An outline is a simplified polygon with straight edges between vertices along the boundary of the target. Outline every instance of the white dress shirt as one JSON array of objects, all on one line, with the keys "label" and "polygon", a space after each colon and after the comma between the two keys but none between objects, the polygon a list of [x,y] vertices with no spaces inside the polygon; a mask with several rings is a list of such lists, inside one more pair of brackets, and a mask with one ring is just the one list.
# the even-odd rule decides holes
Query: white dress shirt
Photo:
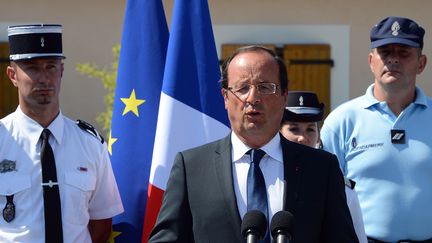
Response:
[{"label": "white dress shirt", "polygon": [[[94,220],[110,218],[122,212],[123,208],[109,159],[106,144],[79,128],[75,122],[67,118],[60,113],[48,127],[52,134],[49,138],[49,142],[52,147],[55,158],[61,201],[62,223],[65,243],[91,243],[88,227],[89,220]],[[15,112],[0,120],[7,131],[0,134],[1,140],[8,141],[0,147],[0,162],[6,160],[15,162],[16,168],[12,171],[3,171],[0,175],[0,206],[2,210],[6,202],[6,196],[14,194],[15,217],[11,222],[7,222],[0,216],[0,242],[21,242],[44,243],[44,215],[43,192],[41,184],[41,168],[40,159],[41,141],[40,137],[43,127],[22,112],[19,107]]]},{"label": "white dress shirt", "polygon": [[[262,147],[260,149],[266,152],[266,154],[262,159],[259,165],[264,176],[267,191],[269,215],[269,223],[275,213],[283,209],[284,181],[284,177],[283,156],[279,133],[277,133],[271,141]],[[250,165],[250,156],[245,153],[251,149],[251,148],[243,143],[233,131],[231,134],[232,152],[234,188],[240,216],[243,218],[247,211],[247,176]]]}]

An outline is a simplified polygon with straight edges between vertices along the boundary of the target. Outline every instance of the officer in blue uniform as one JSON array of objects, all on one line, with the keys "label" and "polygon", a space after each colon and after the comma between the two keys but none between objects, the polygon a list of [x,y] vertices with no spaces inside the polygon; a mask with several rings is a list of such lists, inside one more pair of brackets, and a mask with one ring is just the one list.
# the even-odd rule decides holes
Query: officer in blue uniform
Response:
[{"label": "officer in blue uniform", "polygon": [[325,121],[320,135],[325,149],[337,155],[344,174],[355,182],[365,225],[365,230],[370,242],[378,243],[385,242],[432,242],[432,189],[432,136],[430,125],[432,118],[432,100],[426,96],[420,87],[416,86],[416,77],[424,71],[428,59],[422,52],[425,30],[414,21],[408,18],[391,16],[384,19],[375,25],[370,31],[371,49],[368,60],[375,81],[369,86],[364,95],[343,104],[332,112]]}]

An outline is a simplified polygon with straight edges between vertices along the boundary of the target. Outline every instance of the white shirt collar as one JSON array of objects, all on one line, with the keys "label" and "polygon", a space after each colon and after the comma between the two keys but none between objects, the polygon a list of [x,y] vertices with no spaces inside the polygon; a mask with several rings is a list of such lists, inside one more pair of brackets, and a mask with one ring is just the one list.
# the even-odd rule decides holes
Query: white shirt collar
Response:
[{"label": "white shirt collar", "polygon": [[[37,122],[25,114],[23,112],[19,106],[18,107],[15,113],[17,118],[16,120],[20,128],[28,131],[29,137],[33,144],[36,144],[40,138],[41,133],[44,128]],[[60,145],[63,137],[64,126],[64,122],[62,113],[60,111],[56,118],[55,118],[47,128],[49,129],[57,143]]]},{"label": "white shirt collar", "polygon": [[[282,148],[280,140],[280,135],[278,132],[269,142],[260,148],[261,149],[266,152],[267,155],[273,158],[273,159],[282,163],[283,159]],[[243,143],[239,138],[234,132],[231,132],[231,136],[232,152],[232,160],[233,162],[237,161],[243,157],[247,151],[249,151],[251,148]]]}]

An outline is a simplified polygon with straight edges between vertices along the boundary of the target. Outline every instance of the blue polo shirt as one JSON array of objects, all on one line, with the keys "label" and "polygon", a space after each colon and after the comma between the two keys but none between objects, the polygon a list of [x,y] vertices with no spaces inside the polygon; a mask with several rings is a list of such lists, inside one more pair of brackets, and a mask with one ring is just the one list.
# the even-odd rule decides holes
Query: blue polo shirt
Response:
[{"label": "blue polo shirt", "polygon": [[[374,98],[373,93],[374,84],[371,84],[364,95],[343,104],[333,111],[325,120],[321,133],[324,149],[337,155],[342,170],[345,176],[357,182],[356,187],[363,215],[366,234],[371,237],[384,241],[391,242],[404,239],[421,240],[432,238],[432,104],[432,100],[426,96],[420,88],[416,87],[416,99],[396,117],[385,102],[380,102]],[[401,144],[392,143],[391,129],[405,131],[405,143]]]}]

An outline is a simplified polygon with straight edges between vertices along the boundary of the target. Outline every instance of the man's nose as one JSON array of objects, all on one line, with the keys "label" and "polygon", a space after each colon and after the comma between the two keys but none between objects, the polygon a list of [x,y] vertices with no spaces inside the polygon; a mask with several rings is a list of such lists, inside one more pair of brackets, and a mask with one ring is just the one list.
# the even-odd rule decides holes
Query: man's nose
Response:
[{"label": "man's nose", "polygon": [[35,81],[38,83],[46,83],[48,82],[50,77],[46,70],[40,70],[37,74],[35,78]]},{"label": "man's nose", "polygon": [[393,52],[391,52],[388,57],[387,59],[387,63],[392,64],[399,63],[399,55],[398,57],[397,53]]},{"label": "man's nose", "polygon": [[251,85],[247,96],[246,101],[251,104],[255,104],[260,101],[260,97],[261,97],[257,87],[255,86],[257,85]]}]

